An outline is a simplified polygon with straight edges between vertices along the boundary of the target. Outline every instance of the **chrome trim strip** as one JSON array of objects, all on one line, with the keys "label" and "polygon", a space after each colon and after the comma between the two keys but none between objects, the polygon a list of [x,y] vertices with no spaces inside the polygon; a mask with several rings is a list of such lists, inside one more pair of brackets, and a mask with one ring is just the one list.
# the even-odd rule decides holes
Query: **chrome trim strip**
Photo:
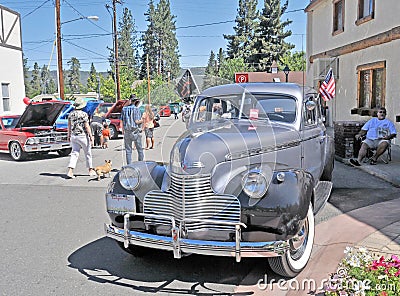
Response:
[{"label": "chrome trim strip", "polygon": [[24,145],[24,151],[26,152],[30,152],[49,151],[58,150],[68,148],[72,147],[71,146],[69,142],[64,143],[48,144],[41,144],[43,145],[38,144],[30,145]]},{"label": "chrome trim strip", "polygon": [[[128,248],[130,244],[140,246],[158,249],[174,251],[174,258],[181,258],[182,253],[193,253],[206,255],[225,256],[235,257],[236,261],[239,263],[242,257],[266,257],[279,256],[285,253],[289,249],[289,244],[285,241],[259,242],[241,242],[241,227],[246,228],[246,224],[239,222],[237,223],[233,222],[213,220],[206,220],[210,223],[222,224],[235,226],[235,240],[230,242],[224,241],[212,241],[187,239],[181,238],[182,231],[181,226],[177,227],[175,221],[174,217],[139,213],[129,212],[124,215],[124,228],[119,228],[105,223],[105,231],[107,236],[124,243],[124,247]],[[130,231],[130,216],[139,216],[149,218],[155,218],[171,220],[171,236],[164,236],[134,231]],[[181,222],[194,222],[203,221],[202,219],[185,219]]]},{"label": "chrome trim strip", "polygon": [[[280,256],[289,250],[289,246],[288,242],[284,241],[256,242],[242,242],[239,240],[232,242],[212,241],[183,239],[176,236],[176,241],[173,237],[156,235],[133,231],[129,231],[127,239],[128,243],[133,245],[170,251],[174,252],[174,258],[181,258],[181,253],[206,255],[215,256],[221,256],[234,257],[238,263],[242,257],[273,257]],[[106,236],[121,242],[125,242],[124,229],[122,229],[108,224],[104,224],[105,228]]]}]

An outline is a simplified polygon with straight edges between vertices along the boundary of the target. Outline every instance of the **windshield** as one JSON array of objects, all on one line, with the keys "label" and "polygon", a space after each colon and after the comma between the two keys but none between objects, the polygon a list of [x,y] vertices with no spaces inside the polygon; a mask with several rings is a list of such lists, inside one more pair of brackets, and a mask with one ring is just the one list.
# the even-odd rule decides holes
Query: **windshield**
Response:
[{"label": "windshield", "polygon": [[113,104],[100,104],[97,108],[95,112],[94,111],[94,116],[102,117],[103,116],[108,113],[108,112],[113,106]]},{"label": "windshield", "polygon": [[8,118],[2,118],[2,122],[4,127],[7,129],[15,128],[16,125],[20,117],[12,117]]},{"label": "windshield", "polygon": [[244,93],[242,94],[228,95],[202,98],[197,102],[195,111],[193,114],[193,122],[196,123],[225,119],[229,120],[236,119],[267,120],[279,122],[292,123],[296,120],[296,102],[295,98],[286,95],[278,94],[256,94]]}]

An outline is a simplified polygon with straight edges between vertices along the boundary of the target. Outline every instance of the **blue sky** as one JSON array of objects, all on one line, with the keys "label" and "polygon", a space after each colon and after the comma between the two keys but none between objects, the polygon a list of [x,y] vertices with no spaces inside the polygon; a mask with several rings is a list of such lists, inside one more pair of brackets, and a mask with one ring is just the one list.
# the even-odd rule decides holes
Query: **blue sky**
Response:
[{"label": "blue sky", "polygon": [[[238,0],[170,0],[172,14],[176,16],[177,37],[179,45],[180,63],[182,68],[201,66],[206,66],[211,50],[218,52],[219,48],[226,49],[226,41],[222,34],[233,34],[234,21],[237,13]],[[106,8],[106,4],[112,5],[112,0],[61,0],[61,22],[73,20],[83,16],[97,15],[100,19],[96,22],[87,20],[79,20],[63,24],[62,29],[63,40],[62,45],[64,69],[68,68],[67,61],[74,57],[80,60],[82,70],[89,70],[92,61],[97,71],[105,71],[110,68],[107,59],[109,55],[108,47],[112,47],[112,37],[111,33],[112,17]],[[53,45],[55,37],[55,12],[53,0],[3,0],[0,4],[20,13],[21,17],[23,46],[24,55],[28,60],[28,65],[31,70],[35,61],[41,66],[50,64],[50,70],[57,70],[56,51]],[[305,50],[306,16],[303,10],[308,4],[310,0],[289,0],[288,12],[284,14],[284,19],[294,20],[289,28],[293,34],[287,41],[296,45],[295,51]],[[148,0],[123,0],[123,4],[117,4],[117,18],[122,17],[122,12],[125,7],[130,9],[138,31],[144,31],[147,27],[144,14],[148,8]],[[263,1],[259,0],[259,8],[262,9]]]}]

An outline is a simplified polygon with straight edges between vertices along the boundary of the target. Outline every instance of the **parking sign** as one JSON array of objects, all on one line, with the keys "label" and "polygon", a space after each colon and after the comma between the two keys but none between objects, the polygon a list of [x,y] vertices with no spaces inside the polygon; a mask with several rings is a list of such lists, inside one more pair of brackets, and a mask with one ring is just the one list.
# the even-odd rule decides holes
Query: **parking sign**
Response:
[{"label": "parking sign", "polygon": [[235,73],[235,82],[238,83],[244,83],[248,82],[248,73]]}]

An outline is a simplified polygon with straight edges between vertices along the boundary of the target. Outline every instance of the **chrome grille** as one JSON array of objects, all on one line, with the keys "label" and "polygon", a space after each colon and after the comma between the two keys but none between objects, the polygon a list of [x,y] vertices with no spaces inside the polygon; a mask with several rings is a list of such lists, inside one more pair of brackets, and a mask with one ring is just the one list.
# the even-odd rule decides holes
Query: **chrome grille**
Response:
[{"label": "chrome grille", "polygon": [[[192,232],[206,230],[223,230],[234,231],[235,227],[231,225],[218,224],[218,221],[225,222],[240,222],[240,202],[235,196],[227,195],[218,195],[214,194],[211,188],[211,180],[210,175],[193,176],[179,175],[173,174],[171,177],[171,184],[170,189],[166,192],[158,190],[154,190],[148,193],[144,199],[144,213],[168,216],[174,217],[178,226],[182,226],[186,232]],[[146,225],[166,225],[170,226],[170,221],[164,219],[152,218],[145,218]],[[192,221],[188,219],[197,220]]]}]

